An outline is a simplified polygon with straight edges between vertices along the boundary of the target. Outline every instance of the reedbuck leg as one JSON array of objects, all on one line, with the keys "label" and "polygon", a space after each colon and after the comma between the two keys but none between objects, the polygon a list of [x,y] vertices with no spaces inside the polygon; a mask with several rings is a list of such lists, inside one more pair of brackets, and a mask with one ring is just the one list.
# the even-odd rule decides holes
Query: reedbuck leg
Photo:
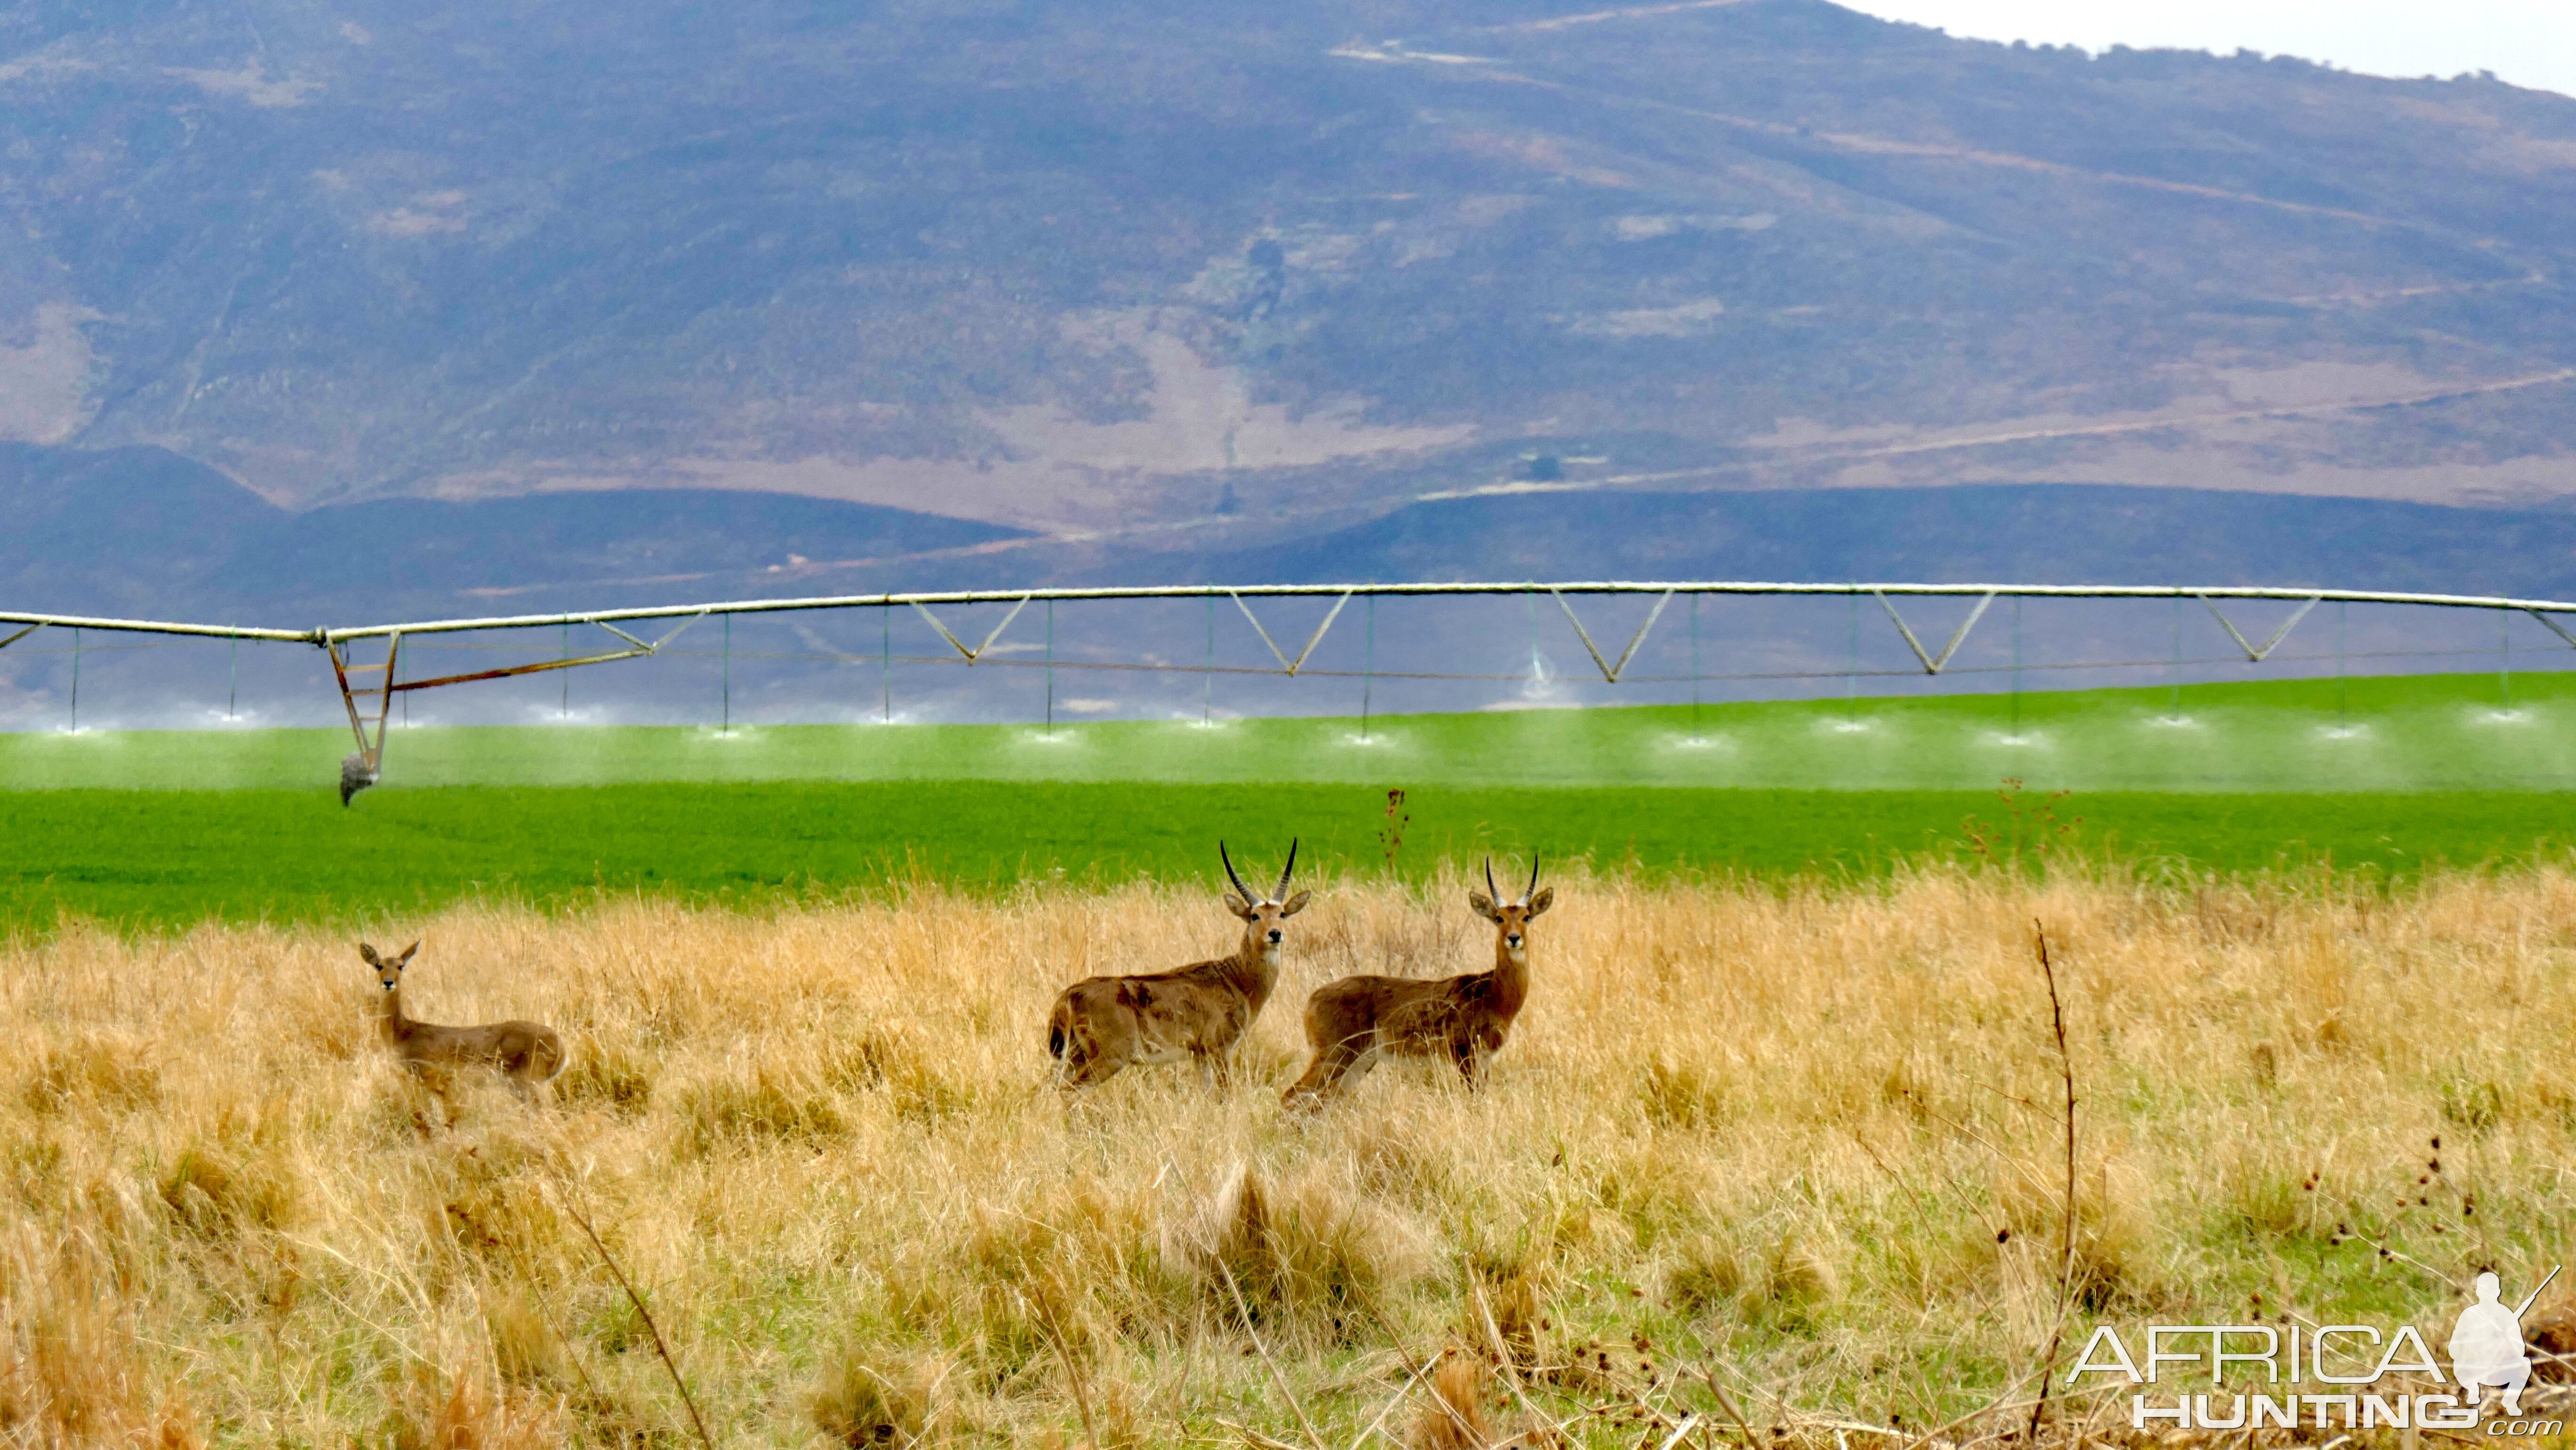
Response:
[{"label": "reedbuck leg", "polygon": [[1480,1086],[1483,1065],[1482,1057],[1471,1040],[1461,1037],[1451,1043],[1451,1053],[1454,1062],[1466,1086],[1472,1091]]},{"label": "reedbuck leg", "polygon": [[1220,1092],[1229,1091],[1231,1086],[1231,1052],[1193,1047],[1192,1052],[1203,1080]]},{"label": "reedbuck leg", "polygon": [[1363,1036],[1344,1039],[1316,1049],[1313,1060],[1303,1075],[1283,1095],[1288,1104],[1319,1103],[1365,1075],[1375,1061],[1369,1038]]},{"label": "reedbuck leg", "polygon": [[505,1064],[504,1074],[515,1094],[521,1102],[530,1106],[541,1106],[552,1098],[548,1079],[537,1074],[533,1053],[522,1053]]},{"label": "reedbuck leg", "polygon": [[1087,1031],[1078,1031],[1068,1044],[1057,1086],[1068,1091],[1098,1084],[1117,1074],[1127,1064],[1123,1058],[1103,1050]]}]

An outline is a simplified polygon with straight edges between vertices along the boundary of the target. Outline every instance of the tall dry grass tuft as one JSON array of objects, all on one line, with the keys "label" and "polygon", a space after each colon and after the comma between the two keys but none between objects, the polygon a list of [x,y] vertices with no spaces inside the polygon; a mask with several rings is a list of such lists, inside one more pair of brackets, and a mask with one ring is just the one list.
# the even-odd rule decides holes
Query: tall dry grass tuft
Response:
[{"label": "tall dry grass tuft", "polygon": [[1428,1393],[1416,1413],[1408,1443],[1417,1450],[1491,1450],[1499,1438],[1485,1406],[1489,1376],[1482,1361],[1470,1354],[1454,1353],[1445,1356],[1428,1381]]},{"label": "tall dry grass tuft", "polygon": [[924,1355],[880,1351],[864,1345],[839,1346],[825,1361],[820,1382],[807,1401],[813,1426],[833,1442],[850,1448],[943,1444],[947,1430],[943,1389],[954,1366]]},{"label": "tall dry grass tuft", "polygon": [[[1223,951],[1239,929],[1204,890],[1031,888],[995,901],[916,883],[896,900],[745,915],[613,902],[566,918],[482,905],[379,926],[427,940],[405,989],[432,1020],[544,1019],[563,1032],[569,1059],[548,1109],[469,1076],[443,1104],[387,1061],[371,1032],[373,980],[333,931],[215,926],[136,941],[81,926],[0,951],[0,1437],[19,1443],[694,1443],[682,1382],[724,1443],[1173,1442],[1234,1433],[1347,1444],[1370,1424],[1420,1439],[1432,1390],[1406,1379],[1439,1345],[1468,1345],[1493,1379],[1459,1403],[1625,1445],[1686,1409],[1715,1413],[1707,1370],[1785,1447],[1830,1444],[1820,1419],[1942,1425],[2033,1370],[2056,1323],[2065,1189],[2061,1077],[2029,922],[2047,924],[2079,1095],[2072,1345],[2096,1322],[2377,1314],[2436,1321],[2477,1266],[2526,1284],[2572,1250],[2558,1183],[2576,1144],[2576,878],[2559,871],[2438,877],[2395,891],[2323,876],[2170,882],[1926,869],[1881,883],[1662,883],[1569,871],[1534,943],[1532,998],[1482,1092],[1435,1064],[1392,1062],[1326,1113],[1282,1119],[1305,992],[1355,970],[1430,975],[1483,966],[1490,940],[1454,877],[1432,889],[1326,882],[1226,1094],[1177,1069],[1135,1070],[1070,1106],[1047,1087],[1044,1011],[1065,982]],[[672,1362],[574,1220],[576,1205],[649,1305]]]},{"label": "tall dry grass tuft", "polygon": [[544,1450],[562,1444],[562,1432],[551,1406],[527,1396],[494,1391],[470,1373],[446,1374],[424,1367],[409,1375],[386,1428],[385,1441],[394,1450]]},{"label": "tall dry grass tuft", "polygon": [[116,1270],[88,1240],[49,1241],[21,1225],[0,1248],[0,1429],[14,1443],[47,1446],[130,1445],[195,1450],[206,1443],[176,1372],[148,1361],[119,1300]]}]

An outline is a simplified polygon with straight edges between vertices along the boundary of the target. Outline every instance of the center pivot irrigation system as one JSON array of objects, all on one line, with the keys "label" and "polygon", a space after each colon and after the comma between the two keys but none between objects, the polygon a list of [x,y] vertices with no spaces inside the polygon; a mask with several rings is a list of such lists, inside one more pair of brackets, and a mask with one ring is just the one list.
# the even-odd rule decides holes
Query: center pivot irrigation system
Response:
[{"label": "center pivot irrigation system", "polygon": [[[291,630],[0,611],[1,650],[44,628],[309,644],[327,652],[357,749],[341,765],[342,802],[380,778],[391,704],[397,694],[654,656],[692,624],[704,618],[907,606],[917,611],[968,667],[982,660],[1030,603],[1228,599],[1240,609],[1287,677],[1297,677],[1351,599],[1548,595],[1560,606],[1605,682],[1615,685],[1676,596],[1866,596],[1876,599],[1926,675],[1940,675],[1997,598],[2199,600],[2251,663],[2266,661],[2315,606],[2329,601],[2527,614],[2575,649],[2576,602],[2483,596],[2304,588],[1992,584],[1587,581],[1551,583],[1504,582],[1138,587],[921,592],[747,600],[578,612]],[[483,670],[413,679],[397,677],[405,638],[487,631],[567,630],[574,625],[596,626],[619,641],[619,648]],[[1576,598],[1651,596],[1653,606],[1615,659],[1605,654],[1575,610]],[[1295,655],[1285,652],[1253,611],[1252,600],[1327,597],[1333,606]],[[1963,596],[1976,602],[1938,650],[1927,647],[1898,609],[1896,599]],[[2286,601],[2298,607],[2257,644],[2221,609],[2221,601]],[[979,644],[969,647],[933,609],[999,603],[1012,606]],[[675,620],[677,624],[650,640],[619,626]],[[382,658],[359,661],[380,640]]]}]

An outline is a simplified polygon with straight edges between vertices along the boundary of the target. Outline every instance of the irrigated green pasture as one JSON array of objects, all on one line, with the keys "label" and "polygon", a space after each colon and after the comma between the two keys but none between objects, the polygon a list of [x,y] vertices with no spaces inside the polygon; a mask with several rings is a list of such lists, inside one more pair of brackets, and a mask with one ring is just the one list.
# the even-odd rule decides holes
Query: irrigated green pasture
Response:
[{"label": "irrigated green pasture", "polygon": [[[1393,716],[1362,723],[1347,717],[1063,724],[1050,734],[1035,725],[752,726],[728,734],[688,727],[478,727],[396,730],[386,791],[435,786],[549,786],[673,782],[964,780],[1231,784],[1253,781],[1518,788],[1534,785],[1983,791],[2010,775],[2043,790],[2296,792],[2576,789],[2576,675],[2516,675],[2510,707],[2495,675],[2270,681],[2186,687],[2178,717],[2164,688],[1862,700]],[[0,789],[116,788],[313,790],[331,783],[349,743],[344,730],[0,735]]]},{"label": "irrigated green pasture", "polygon": [[[2198,688],[2185,695],[2186,724],[2158,723],[2171,698],[2149,690],[2023,697],[2017,747],[2008,697],[1708,708],[1693,736],[1687,708],[1404,717],[1375,722],[1364,746],[1351,719],[1072,726],[1051,740],[1020,726],[790,727],[721,736],[683,729],[426,729],[394,734],[387,782],[344,810],[329,787],[346,740],[323,731],[0,737],[0,816],[0,931],[46,928],[65,913],[143,926],[202,918],[315,920],[415,911],[480,894],[555,906],[630,891],[752,906],[930,877],[974,889],[1045,877],[1105,883],[1137,876],[1214,881],[1213,842],[1227,839],[1256,861],[1302,837],[1313,870],[1423,873],[1443,860],[1529,852],[1665,872],[1880,874],[1910,859],[2010,850],[2014,833],[2156,874],[2333,865],[2404,876],[2429,865],[2528,860],[2565,842],[2576,811],[2576,691],[2548,675],[2517,680],[2518,707],[2501,711],[2491,677],[2354,681],[2339,713],[2333,681]],[[2015,810],[1996,791],[2012,775],[2029,780]]]},{"label": "irrigated green pasture", "polygon": [[[632,890],[748,905],[926,877],[972,887],[1058,876],[1104,884],[1139,875],[1219,884],[1214,842],[1226,839],[1251,873],[1302,837],[1301,874],[1385,868],[1386,792],[1362,786],[1272,785],[1200,787],[966,781],[530,788],[457,787],[369,794],[345,812],[327,792],[0,792],[0,930],[48,925],[61,911],[142,925],[200,918],[318,920],[426,910],[477,893],[553,906]],[[1923,854],[1974,856],[1969,816],[2007,851],[2013,816],[1994,792],[1824,792],[1552,788],[1525,790],[1432,788],[1408,792],[1397,872],[1418,875],[1442,858],[1587,856],[1604,869],[1632,859],[1648,871],[1876,874]],[[2169,795],[2121,793],[2061,799],[2060,819],[2083,818],[2062,844],[2164,870],[2252,870],[2323,862],[2408,875],[2426,864],[2524,859],[2568,837],[2576,794]],[[2042,799],[2022,797],[2035,836]]]}]

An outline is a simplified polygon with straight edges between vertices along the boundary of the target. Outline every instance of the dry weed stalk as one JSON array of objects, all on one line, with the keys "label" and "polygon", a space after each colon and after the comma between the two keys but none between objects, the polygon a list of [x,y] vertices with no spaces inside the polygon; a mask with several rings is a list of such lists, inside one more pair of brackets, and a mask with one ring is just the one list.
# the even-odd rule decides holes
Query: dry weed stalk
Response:
[{"label": "dry weed stalk", "polygon": [[2034,1400],[2027,1439],[2035,1445],[2053,1382],[2054,1370],[2072,1297],[2075,1268],[2075,1230],[2077,1210],[2076,1088],[2071,1059],[2068,1053],[2063,1009],[2044,925],[2034,919],[2033,926],[2037,955],[2046,985],[2051,1015],[2051,1026],[2064,1089],[2064,1187],[2061,1210],[2061,1264],[2057,1286],[2057,1299],[2047,1348],[2042,1358],[2039,1393]]},{"label": "dry weed stalk", "polygon": [[647,1329],[657,1356],[666,1370],[685,1407],[702,1446],[707,1450],[713,1450],[712,1440],[685,1379],[671,1354],[666,1341],[643,1298],[599,1236],[588,1215],[566,1198],[565,1210],[580,1228]]}]

